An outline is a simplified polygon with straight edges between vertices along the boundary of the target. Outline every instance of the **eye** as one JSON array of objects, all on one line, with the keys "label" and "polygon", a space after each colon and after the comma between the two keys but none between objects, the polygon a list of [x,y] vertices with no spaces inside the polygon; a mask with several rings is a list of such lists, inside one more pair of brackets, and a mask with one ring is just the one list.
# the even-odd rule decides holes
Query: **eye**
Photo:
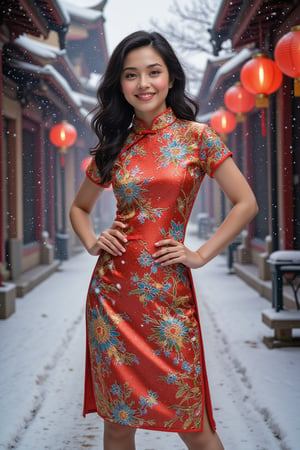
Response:
[{"label": "eye", "polygon": [[136,75],[135,73],[131,73],[129,72],[125,74],[125,78],[128,79],[133,79],[137,76]]},{"label": "eye", "polygon": [[152,76],[157,76],[162,72],[160,70],[156,69],[155,69],[151,71],[150,74]]}]

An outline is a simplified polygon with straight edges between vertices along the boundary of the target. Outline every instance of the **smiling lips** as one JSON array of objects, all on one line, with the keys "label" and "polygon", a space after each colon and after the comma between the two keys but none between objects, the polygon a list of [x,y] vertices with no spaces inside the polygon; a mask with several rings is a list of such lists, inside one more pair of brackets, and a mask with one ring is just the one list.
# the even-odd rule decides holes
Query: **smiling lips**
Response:
[{"label": "smiling lips", "polygon": [[151,99],[152,99],[155,94],[156,93],[140,93],[142,94],[137,94],[136,96],[139,100],[143,101],[147,101]]}]

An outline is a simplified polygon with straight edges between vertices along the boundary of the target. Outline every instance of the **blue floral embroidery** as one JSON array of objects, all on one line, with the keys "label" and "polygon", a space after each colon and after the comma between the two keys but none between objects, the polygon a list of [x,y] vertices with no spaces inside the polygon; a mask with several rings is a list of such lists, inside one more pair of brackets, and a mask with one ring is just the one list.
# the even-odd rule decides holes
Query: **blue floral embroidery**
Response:
[{"label": "blue floral embroidery", "polygon": [[105,315],[102,316],[98,314],[96,309],[92,309],[92,321],[90,327],[93,332],[93,336],[94,344],[100,352],[104,351],[105,352],[112,346],[118,345],[118,340],[117,338],[120,334],[115,326],[111,325],[109,321],[109,318]]},{"label": "blue floral embroidery", "polygon": [[196,365],[195,369],[196,373],[200,374],[201,372],[201,366],[200,365]]},{"label": "blue floral embroidery", "polygon": [[154,327],[157,333],[159,342],[160,342],[169,350],[176,349],[174,350],[179,351],[183,343],[183,338],[187,335],[188,329],[181,321],[174,317],[168,317],[166,321],[161,321],[158,327]]},{"label": "blue floral embroidery", "polygon": [[182,241],[184,237],[184,223],[179,222],[177,223],[173,220],[171,220],[171,226],[168,231],[167,233],[165,230],[166,229],[161,228],[160,231],[164,238],[172,237],[173,239],[178,241]]},{"label": "blue floral embroidery", "polygon": [[187,158],[186,157],[186,146],[181,144],[174,140],[171,142],[169,142],[169,147],[167,148],[161,148],[161,152],[163,153],[162,160],[161,167],[166,167],[171,163],[180,164],[178,165],[184,166],[183,159]]},{"label": "blue floral embroidery", "polygon": [[140,195],[141,188],[138,184],[133,181],[130,182],[126,184],[122,184],[121,186],[118,186],[118,194],[122,199],[125,203],[130,203],[134,200],[138,199]]},{"label": "blue floral embroidery", "polygon": [[177,240],[182,240],[184,236],[184,224],[182,223],[177,223],[177,224],[173,221],[171,221],[172,228],[168,230],[170,231],[169,232],[174,239]]},{"label": "blue floral embroidery", "polygon": [[115,382],[112,386],[111,389],[112,394],[116,395],[117,396],[121,396],[122,394],[122,389],[121,385]]},{"label": "blue floral embroidery", "polygon": [[170,372],[167,377],[167,383],[170,384],[175,383],[177,381],[177,377],[174,373]]},{"label": "blue floral embroidery", "polygon": [[186,278],[187,271],[186,267],[182,264],[178,264],[177,266],[176,264],[176,271],[180,279],[183,283],[186,283],[187,281],[187,276]]},{"label": "blue floral embroidery", "polygon": [[189,373],[191,372],[191,368],[189,363],[186,361],[184,361],[182,365],[182,369],[188,372]]},{"label": "blue floral embroidery", "polygon": [[138,284],[138,288],[144,291],[145,297],[146,300],[151,301],[159,294],[160,290],[154,287],[149,283],[145,282],[140,282],[136,284]]},{"label": "blue floral embroidery", "polygon": [[148,395],[145,397],[141,396],[139,400],[140,404],[145,407],[145,406],[148,407],[152,408],[154,404],[155,405],[158,404],[157,398],[158,400],[158,394],[150,390],[149,392],[148,390]]},{"label": "blue floral embroidery", "polygon": [[118,406],[112,409],[112,414],[115,421],[123,425],[132,425],[133,423],[133,416],[134,418],[135,411],[127,406],[124,401],[120,402]]},{"label": "blue floral embroidery", "polygon": [[139,262],[142,267],[151,267],[151,271],[152,273],[156,273],[157,272],[158,264],[156,263],[155,262],[150,254],[143,251],[138,259]]}]

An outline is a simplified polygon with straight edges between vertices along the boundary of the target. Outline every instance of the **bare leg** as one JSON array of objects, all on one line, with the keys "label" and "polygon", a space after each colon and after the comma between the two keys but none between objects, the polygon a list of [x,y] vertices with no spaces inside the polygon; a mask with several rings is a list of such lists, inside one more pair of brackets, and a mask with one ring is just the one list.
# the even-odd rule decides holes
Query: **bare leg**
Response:
[{"label": "bare leg", "polygon": [[203,418],[203,431],[199,432],[179,433],[180,437],[187,446],[188,450],[225,450],[216,432],[213,431],[210,425],[208,418],[206,409],[205,408]]},{"label": "bare leg", "polygon": [[104,421],[104,450],[135,450],[135,435],[136,429],[122,425],[114,424]]}]

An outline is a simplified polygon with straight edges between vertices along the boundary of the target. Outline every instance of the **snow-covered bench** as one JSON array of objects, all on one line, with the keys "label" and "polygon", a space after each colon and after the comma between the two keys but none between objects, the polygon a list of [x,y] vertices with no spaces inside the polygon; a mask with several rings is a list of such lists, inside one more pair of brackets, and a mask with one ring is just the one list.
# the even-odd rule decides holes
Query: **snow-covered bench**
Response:
[{"label": "snow-covered bench", "polygon": [[[288,346],[300,346],[300,337],[294,337],[291,330],[300,328],[300,309],[298,297],[298,291],[300,287],[299,277],[300,275],[300,251],[290,250],[278,251],[272,253],[268,261],[269,262],[272,276],[272,308],[262,312],[262,321],[269,327],[274,330],[274,337],[264,337],[263,342],[270,348]],[[290,285],[293,291],[297,310],[284,310],[283,299],[283,276]]]},{"label": "snow-covered bench", "polygon": [[262,320],[269,328],[274,329],[274,336],[270,337],[264,337],[263,342],[270,348],[280,347],[295,346],[300,346],[300,337],[293,337],[292,330],[300,328],[300,310],[282,310],[277,312],[273,309],[267,309],[262,312]]},{"label": "snow-covered bench", "polygon": [[[300,274],[300,251],[294,250],[286,250],[284,251],[276,251],[271,254],[268,263],[269,261],[272,277],[272,306],[277,312],[283,309],[283,277],[285,276],[286,281],[290,284],[293,290],[297,309],[299,309],[299,303],[297,294],[300,286],[300,283],[297,283],[297,279]],[[291,277],[286,276],[289,273]]]}]

